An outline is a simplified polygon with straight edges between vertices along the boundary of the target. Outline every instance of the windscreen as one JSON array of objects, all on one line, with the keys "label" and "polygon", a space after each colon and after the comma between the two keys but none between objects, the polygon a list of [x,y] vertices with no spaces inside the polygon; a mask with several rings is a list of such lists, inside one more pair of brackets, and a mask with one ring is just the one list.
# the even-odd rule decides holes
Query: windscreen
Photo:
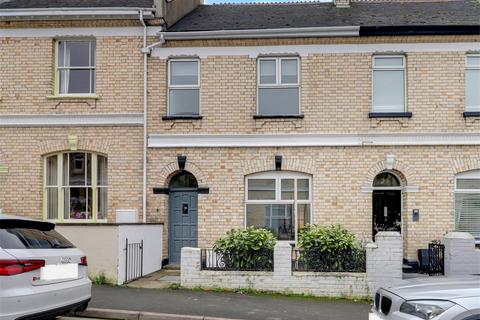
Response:
[{"label": "windscreen", "polygon": [[6,228],[0,227],[0,247],[4,249],[51,249],[74,248],[73,244],[66,239],[54,230],[48,230],[48,231],[29,228]]}]

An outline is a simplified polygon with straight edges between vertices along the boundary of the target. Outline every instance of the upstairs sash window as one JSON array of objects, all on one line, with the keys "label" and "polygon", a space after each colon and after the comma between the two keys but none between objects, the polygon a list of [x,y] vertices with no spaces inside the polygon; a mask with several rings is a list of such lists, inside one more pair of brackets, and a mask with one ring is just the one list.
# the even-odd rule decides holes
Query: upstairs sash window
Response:
[{"label": "upstairs sash window", "polygon": [[168,116],[198,116],[200,113],[200,65],[199,60],[174,59],[169,61],[169,73],[168,77],[169,81],[168,102],[169,105],[168,110]]},{"label": "upstairs sash window", "polygon": [[405,57],[401,56],[373,56],[373,112],[380,113],[401,113],[406,111],[406,90],[405,86],[406,80],[405,61]]},{"label": "upstairs sash window", "polygon": [[96,42],[93,40],[61,40],[57,42],[57,66],[56,70],[57,84],[57,93],[61,95],[74,95],[95,94],[95,60]]},{"label": "upstairs sash window", "polygon": [[262,58],[258,60],[258,115],[299,115],[300,111],[300,75],[299,71],[300,63],[300,59],[293,57],[287,57],[283,58]]},{"label": "upstairs sash window", "polygon": [[465,69],[465,94],[466,112],[480,112],[480,53],[475,55],[467,55],[465,60],[466,64]]}]

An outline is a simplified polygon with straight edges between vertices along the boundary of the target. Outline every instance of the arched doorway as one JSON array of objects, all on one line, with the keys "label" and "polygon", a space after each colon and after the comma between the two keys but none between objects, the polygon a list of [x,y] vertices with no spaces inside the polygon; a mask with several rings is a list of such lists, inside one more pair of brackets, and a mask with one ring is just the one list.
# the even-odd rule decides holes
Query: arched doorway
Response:
[{"label": "arched doorway", "polygon": [[168,225],[169,243],[169,264],[180,264],[181,248],[186,246],[191,247],[197,247],[198,243],[198,185],[197,180],[194,175],[187,171],[180,171],[171,178],[169,186],[169,221]]},{"label": "arched doorway", "polygon": [[377,232],[382,231],[396,231],[401,232],[402,224],[402,188],[400,180],[396,175],[388,171],[380,172],[374,179],[373,184],[372,209],[373,207],[372,228],[372,232],[373,240]]}]

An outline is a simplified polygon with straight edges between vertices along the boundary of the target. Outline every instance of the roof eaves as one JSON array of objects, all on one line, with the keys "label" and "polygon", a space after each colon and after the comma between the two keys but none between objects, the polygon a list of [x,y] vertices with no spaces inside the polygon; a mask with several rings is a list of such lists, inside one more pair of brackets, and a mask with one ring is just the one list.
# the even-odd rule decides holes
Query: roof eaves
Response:
[{"label": "roof eaves", "polygon": [[5,20],[24,20],[67,19],[106,18],[137,18],[140,11],[143,11],[144,19],[153,18],[156,10],[155,8],[126,7],[95,7],[73,8],[34,8],[12,9],[0,9],[0,21]]},{"label": "roof eaves", "polygon": [[340,26],[338,27],[318,27],[296,28],[255,29],[233,30],[192,31],[178,32],[162,32],[161,34],[165,40],[195,40],[218,39],[235,39],[258,38],[288,38],[311,37],[344,37],[359,36],[360,26]]}]

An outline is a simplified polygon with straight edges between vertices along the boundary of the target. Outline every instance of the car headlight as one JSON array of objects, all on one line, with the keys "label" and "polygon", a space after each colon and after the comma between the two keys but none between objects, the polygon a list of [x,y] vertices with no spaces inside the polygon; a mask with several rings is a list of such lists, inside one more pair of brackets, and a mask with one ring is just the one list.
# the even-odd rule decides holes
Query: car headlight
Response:
[{"label": "car headlight", "polygon": [[410,301],[407,301],[402,304],[400,308],[400,312],[408,314],[413,315],[422,319],[428,320],[434,318],[455,305],[455,304],[449,301],[433,300],[414,300]]}]

